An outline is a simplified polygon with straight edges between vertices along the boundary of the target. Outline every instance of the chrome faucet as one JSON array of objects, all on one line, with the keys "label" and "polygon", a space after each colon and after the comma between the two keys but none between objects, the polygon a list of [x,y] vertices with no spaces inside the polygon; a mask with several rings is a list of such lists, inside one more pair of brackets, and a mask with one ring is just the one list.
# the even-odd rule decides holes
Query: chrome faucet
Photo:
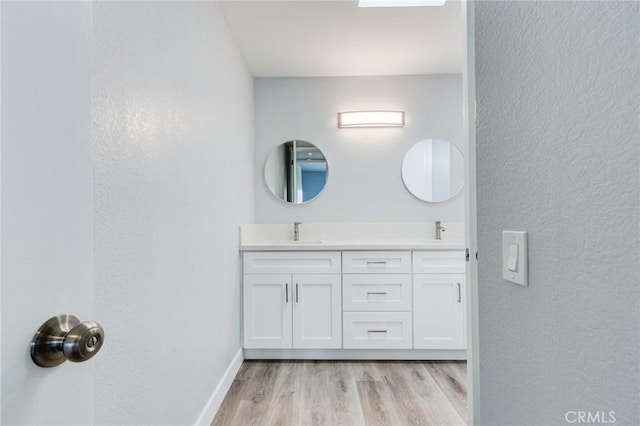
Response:
[{"label": "chrome faucet", "polygon": [[441,240],[441,232],[444,232],[445,230],[444,226],[442,226],[441,221],[436,221],[435,224],[435,240]]},{"label": "chrome faucet", "polygon": [[299,241],[299,227],[301,223],[296,221],[293,225],[294,225],[293,232],[293,240],[295,241]]}]

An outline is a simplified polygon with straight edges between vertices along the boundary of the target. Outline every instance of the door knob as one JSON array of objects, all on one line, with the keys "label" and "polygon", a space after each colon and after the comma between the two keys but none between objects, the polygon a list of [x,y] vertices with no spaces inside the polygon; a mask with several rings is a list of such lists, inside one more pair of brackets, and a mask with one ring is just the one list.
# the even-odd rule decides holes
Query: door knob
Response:
[{"label": "door knob", "polygon": [[100,325],[93,321],[86,321],[81,323],[77,317],[67,314],[63,314],[51,318],[42,325],[35,334],[31,342],[31,357],[35,364],[42,367],[54,367],[68,360],[74,362],[81,362],[91,359],[100,349],[104,341],[104,331]]}]

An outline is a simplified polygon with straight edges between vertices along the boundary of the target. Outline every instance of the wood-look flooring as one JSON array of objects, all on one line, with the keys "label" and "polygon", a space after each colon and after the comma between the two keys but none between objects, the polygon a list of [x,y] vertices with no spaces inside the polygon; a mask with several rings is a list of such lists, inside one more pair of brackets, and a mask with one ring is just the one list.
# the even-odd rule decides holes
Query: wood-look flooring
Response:
[{"label": "wood-look flooring", "polygon": [[242,366],[213,421],[211,426],[280,425],[350,425],[465,425],[467,421],[467,393],[466,362],[446,361],[245,361]]}]

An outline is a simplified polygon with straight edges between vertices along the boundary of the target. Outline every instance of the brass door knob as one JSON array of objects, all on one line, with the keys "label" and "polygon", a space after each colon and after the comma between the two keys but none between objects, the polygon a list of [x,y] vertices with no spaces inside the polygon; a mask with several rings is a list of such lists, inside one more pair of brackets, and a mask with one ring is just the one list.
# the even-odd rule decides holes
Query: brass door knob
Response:
[{"label": "brass door knob", "polygon": [[104,331],[100,325],[93,321],[86,321],[81,323],[77,317],[67,314],[63,314],[51,318],[42,325],[35,334],[31,342],[31,357],[35,364],[42,367],[53,367],[61,364],[66,360],[74,362],[81,362],[91,359],[100,349],[104,341]]}]

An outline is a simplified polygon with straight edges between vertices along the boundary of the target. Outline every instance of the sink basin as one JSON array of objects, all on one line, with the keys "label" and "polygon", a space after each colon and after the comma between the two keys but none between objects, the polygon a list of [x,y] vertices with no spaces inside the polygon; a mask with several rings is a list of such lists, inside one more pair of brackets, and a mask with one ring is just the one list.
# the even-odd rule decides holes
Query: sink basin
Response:
[{"label": "sink basin", "polygon": [[321,244],[322,242],[323,241],[315,240],[302,240],[298,241],[288,240],[281,240],[279,241],[270,241],[266,244],[275,245],[296,245],[317,244]]}]

